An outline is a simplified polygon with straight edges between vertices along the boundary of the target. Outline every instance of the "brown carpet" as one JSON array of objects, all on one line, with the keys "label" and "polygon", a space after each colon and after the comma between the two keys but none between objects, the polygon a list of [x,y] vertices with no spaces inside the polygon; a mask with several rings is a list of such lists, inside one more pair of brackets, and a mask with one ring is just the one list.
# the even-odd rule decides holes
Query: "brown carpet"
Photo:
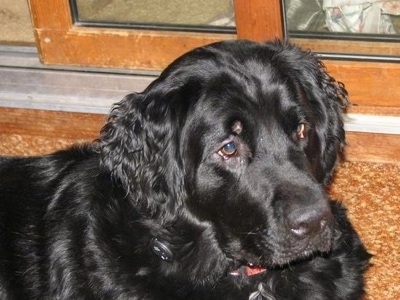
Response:
[{"label": "brown carpet", "polygon": [[[400,237],[396,237],[400,232],[400,201],[399,197],[400,181],[400,165],[357,162],[345,162],[339,167],[333,184],[329,192],[333,198],[341,200],[347,206],[350,218],[370,252],[374,255],[371,266],[367,274],[367,295],[366,300],[400,300]],[[53,139],[46,137],[34,137],[18,135],[10,135],[0,134],[0,154],[11,154],[26,155],[46,153],[58,148],[64,147],[72,143],[71,139]]]},{"label": "brown carpet", "polygon": [[342,200],[347,207],[352,221],[370,252],[374,255],[371,267],[367,275],[367,287],[368,299],[386,300],[391,299],[396,300],[400,299],[400,238],[396,235],[400,233],[400,165],[367,163],[363,162],[346,162],[340,166],[330,192],[333,198]]}]

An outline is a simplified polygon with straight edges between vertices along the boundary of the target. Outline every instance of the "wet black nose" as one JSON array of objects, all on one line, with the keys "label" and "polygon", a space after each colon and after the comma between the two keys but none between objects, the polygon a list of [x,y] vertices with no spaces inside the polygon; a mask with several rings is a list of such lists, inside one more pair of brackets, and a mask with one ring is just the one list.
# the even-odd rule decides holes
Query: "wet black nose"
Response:
[{"label": "wet black nose", "polygon": [[321,201],[319,205],[315,205],[310,207],[306,207],[298,208],[290,212],[288,215],[287,223],[290,230],[296,237],[302,238],[315,235],[319,233],[325,229],[329,222],[331,222],[332,216],[331,211],[327,203],[325,205],[325,201]]}]

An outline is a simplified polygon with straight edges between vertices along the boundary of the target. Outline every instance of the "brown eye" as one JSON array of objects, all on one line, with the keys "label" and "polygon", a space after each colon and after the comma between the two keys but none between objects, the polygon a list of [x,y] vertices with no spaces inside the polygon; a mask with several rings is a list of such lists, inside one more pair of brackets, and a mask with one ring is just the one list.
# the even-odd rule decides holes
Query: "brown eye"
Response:
[{"label": "brown eye", "polygon": [[226,144],[218,151],[218,155],[219,154],[226,159],[230,157],[231,156],[235,155],[237,151],[237,148],[234,142],[230,142]]},{"label": "brown eye", "polygon": [[304,123],[300,123],[297,127],[296,131],[296,135],[297,139],[301,140],[305,139],[306,135],[306,125]]}]

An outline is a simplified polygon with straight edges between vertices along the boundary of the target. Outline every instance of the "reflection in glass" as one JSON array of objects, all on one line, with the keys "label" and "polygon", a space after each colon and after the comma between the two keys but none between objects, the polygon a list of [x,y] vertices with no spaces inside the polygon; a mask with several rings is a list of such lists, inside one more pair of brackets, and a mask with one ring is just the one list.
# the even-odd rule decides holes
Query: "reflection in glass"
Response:
[{"label": "reflection in glass", "polygon": [[391,35],[400,33],[400,0],[284,0],[285,6],[287,23],[289,31],[301,31],[327,33],[331,32],[335,33],[360,34]]},{"label": "reflection in glass", "polygon": [[212,31],[216,31],[220,30],[231,31],[235,31],[233,0],[204,0],[200,1],[196,0],[70,0],[71,6],[74,16],[75,21],[86,26],[131,27],[144,27],[156,29],[166,29]]}]

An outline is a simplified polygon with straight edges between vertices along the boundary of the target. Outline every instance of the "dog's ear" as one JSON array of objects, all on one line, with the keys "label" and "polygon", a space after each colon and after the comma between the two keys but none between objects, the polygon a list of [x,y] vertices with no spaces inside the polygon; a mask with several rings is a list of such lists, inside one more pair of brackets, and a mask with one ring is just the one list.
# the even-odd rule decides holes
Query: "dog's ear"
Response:
[{"label": "dog's ear", "polygon": [[299,48],[284,42],[275,42],[274,46],[278,46],[277,55],[280,64],[278,67],[286,69],[287,75],[298,85],[312,108],[312,112],[315,125],[314,129],[316,134],[310,142],[308,149],[308,155],[314,169],[315,175],[318,181],[326,185],[330,182],[334,168],[338,159],[343,152],[345,144],[345,134],[342,115],[343,111],[348,105],[348,94],[343,84],[337,81],[327,73],[326,68],[316,55],[308,51],[304,51]]},{"label": "dog's ear", "polygon": [[124,188],[127,194],[132,194],[138,205],[144,205],[153,212],[164,212],[174,210],[183,197],[182,168],[182,163],[180,159],[179,148],[180,120],[183,116],[179,115],[179,104],[172,105],[174,94],[173,89],[164,87],[160,84],[151,84],[144,93],[127,95],[124,99],[113,107],[106,124],[101,131],[99,142],[102,167],[111,173],[113,180]]},{"label": "dog's ear", "polygon": [[[343,119],[343,112],[348,105],[348,94],[343,84],[337,81],[327,73],[326,69],[322,62],[318,60],[318,76],[312,80],[312,85],[308,87],[310,100],[315,114],[316,128],[315,128],[319,141],[321,158],[319,163],[316,167],[316,173],[317,177],[323,184],[327,185],[331,180],[333,172],[337,162],[341,157],[344,152],[344,148],[346,143]],[[310,154],[314,153],[311,149]]]}]

